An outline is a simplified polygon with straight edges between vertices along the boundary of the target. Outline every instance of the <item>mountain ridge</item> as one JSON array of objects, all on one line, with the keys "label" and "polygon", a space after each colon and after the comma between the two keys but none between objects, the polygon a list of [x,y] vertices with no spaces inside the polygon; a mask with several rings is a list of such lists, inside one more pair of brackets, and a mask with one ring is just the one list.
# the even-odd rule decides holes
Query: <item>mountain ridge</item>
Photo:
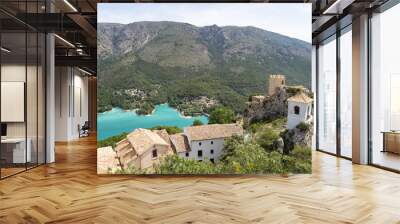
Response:
[{"label": "mountain ridge", "polygon": [[[179,104],[185,99],[191,99],[202,96],[217,100],[222,104],[232,108],[239,112],[243,109],[245,101],[250,94],[261,93],[265,92],[267,75],[278,73],[286,75],[289,83],[310,86],[311,72],[311,44],[307,42],[251,26],[218,26],[214,25],[199,27],[188,23],[143,21],[128,24],[106,23],[98,23],[98,31],[99,103],[100,111],[115,106],[126,108],[137,107],[140,101],[152,104],[163,102],[173,102]],[[145,92],[145,97],[139,98],[115,94],[115,90],[128,90],[135,89]]]}]

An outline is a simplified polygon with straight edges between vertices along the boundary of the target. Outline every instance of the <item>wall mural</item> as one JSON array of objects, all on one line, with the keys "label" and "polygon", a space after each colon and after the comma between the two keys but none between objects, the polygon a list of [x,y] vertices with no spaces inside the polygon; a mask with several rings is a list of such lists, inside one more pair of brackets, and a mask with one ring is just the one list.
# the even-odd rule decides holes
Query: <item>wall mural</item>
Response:
[{"label": "wall mural", "polygon": [[313,94],[310,90],[311,82],[311,4],[188,4],[109,4],[98,4],[98,165],[97,170],[99,174],[280,174],[311,173],[311,148],[313,132]]}]

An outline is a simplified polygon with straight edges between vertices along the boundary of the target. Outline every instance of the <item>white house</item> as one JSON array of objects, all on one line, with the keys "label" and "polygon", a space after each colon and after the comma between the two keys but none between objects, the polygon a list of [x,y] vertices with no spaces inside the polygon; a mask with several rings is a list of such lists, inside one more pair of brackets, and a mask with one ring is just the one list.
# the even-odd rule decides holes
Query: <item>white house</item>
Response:
[{"label": "white house", "polygon": [[240,125],[236,124],[214,124],[210,125],[193,126],[184,128],[184,133],[172,135],[170,137],[172,145],[178,155],[183,158],[192,159],[196,160],[201,161],[208,159],[212,162],[217,161],[221,155],[224,147],[224,141],[225,139],[234,135],[243,135],[243,129]]},{"label": "white house", "polygon": [[288,101],[288,108],[287,123],[287,127],[288,129],[292,129],[296,128],[297,125],[302,122],[306,122],[312,119],[313,103],[313,99],[309,97],[308,97],[305,93],[301,92],[290,98],[286,101]]}]

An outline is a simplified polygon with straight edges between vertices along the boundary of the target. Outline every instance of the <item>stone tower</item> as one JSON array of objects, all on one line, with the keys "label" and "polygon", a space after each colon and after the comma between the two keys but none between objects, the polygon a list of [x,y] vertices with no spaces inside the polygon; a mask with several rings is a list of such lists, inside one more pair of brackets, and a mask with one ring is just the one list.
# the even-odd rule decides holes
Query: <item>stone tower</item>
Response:
[{"label": "stone tower", "polygon": [[277,74],[275,75],[270,75],[269,80],[268,92],[267,95],[271,96],[275,94],[280,88],[286,85],[285,75],[284,77],[284,75]]}]

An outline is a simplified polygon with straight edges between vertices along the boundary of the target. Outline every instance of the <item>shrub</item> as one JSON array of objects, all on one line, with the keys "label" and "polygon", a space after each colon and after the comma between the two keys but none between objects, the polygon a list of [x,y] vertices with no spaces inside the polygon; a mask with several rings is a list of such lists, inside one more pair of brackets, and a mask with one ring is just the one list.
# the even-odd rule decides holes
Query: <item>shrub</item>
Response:
[{"label": "shrub", "polygon": [[280,137],[278,133],[277,133],[273,130],[269,128],[267,128],[261,132],[256,138],[256,142],[263,148],[267,151],[272,151],[276,150],[274,142],[275,143]]},{"label": "shrub", "polygon": [[180,128],[175,126],[156,126],[150,129],[151,130],[160,130],[164,129],[166,130],[168,134],[174,134],[181,133],[184,131]]},{"label": "shrub", "polygon": [[182,158],[177,155],[170,155],[165,157],[161,161],[161,163],[155,166],[155,173],[158,174],[211,174],[222,173],[218,170],[218,166],[212,163],[206,159],[200,162],[193,159],[188,159]]},{"label": "shrub", "polygon": [[296,127],[298,129],[303,132],[309,131],[311,127],[310,125],[304,122],[300,122]]},{"label": "shrub", "polygon": [[193,122],[192,126],[199,126],[203,125],[203,122],[201,120],[197,119],[196,118]]},{"label": "shrub", "polygon": [[124,132],[121,134],[109,137],[103,140],[98,141],[97,146],[99,148],[103,147],[110,146],[114,148],[116,144],[117,143],[126,137],[128,133]]}]

